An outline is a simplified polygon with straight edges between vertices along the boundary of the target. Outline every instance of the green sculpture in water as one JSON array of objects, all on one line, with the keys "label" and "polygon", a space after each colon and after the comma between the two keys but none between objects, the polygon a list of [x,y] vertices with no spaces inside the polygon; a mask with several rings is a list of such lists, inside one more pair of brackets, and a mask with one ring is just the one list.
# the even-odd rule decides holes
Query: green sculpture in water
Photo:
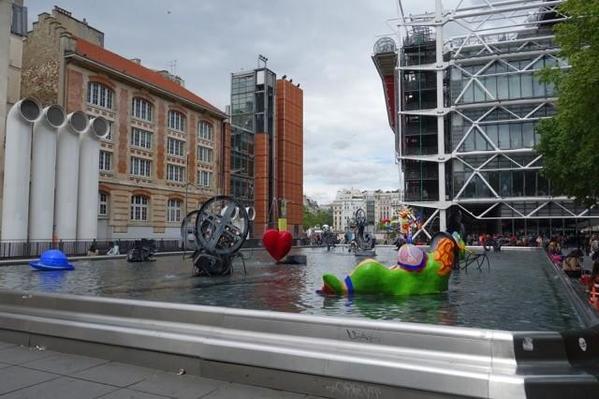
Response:
[{"label": "green sculpture in water", "polygon": [[323,275],[324,284],[321,290],[323,294],[345,295],[360,294],[377,294],[393,296],[418,295],[438,293],[447,291],[449,278],[455,263],[464,255],[465,246],[459,234],[439,233],[433,237],[430,253],[426,253],[416,246],[409,244],[403,244],[398,253],[398,265],[389,268],[373,259],[367,259],[358,264],[351,274],[342,281],[332,274]]}]

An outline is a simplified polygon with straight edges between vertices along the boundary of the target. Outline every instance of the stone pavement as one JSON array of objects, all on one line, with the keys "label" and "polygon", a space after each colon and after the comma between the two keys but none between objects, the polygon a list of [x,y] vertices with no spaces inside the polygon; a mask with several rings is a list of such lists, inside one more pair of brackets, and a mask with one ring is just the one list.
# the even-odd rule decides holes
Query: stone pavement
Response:
[{"label": "stone pavement", "polygon": [[93,398],[122,399],[197,398],[210,399],[317,399],[317,397],[221,381],[188,375],[181,375],[95,358],[61,353],[0,342],[0,399],[30,398],[35,399],[89,399]]}]

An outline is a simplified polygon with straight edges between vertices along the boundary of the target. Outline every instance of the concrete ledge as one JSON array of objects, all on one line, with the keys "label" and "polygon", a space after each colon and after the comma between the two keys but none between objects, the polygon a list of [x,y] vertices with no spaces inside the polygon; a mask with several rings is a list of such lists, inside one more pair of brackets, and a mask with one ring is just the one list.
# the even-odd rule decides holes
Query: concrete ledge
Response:
[{"label": "concrete ledge", "polygon": [[[407,323],[347,319],[250,310],[108,298],[6,291],[0,291],[0,340],[25,342],[36,345],[123,361],[171,367],[176,364],[210,378],[255,378],[263,386],[335,398],[390,398],[405,394],[409,397],[477,397],[481,398],[528,397],[526,386],[530,382],[542,391],[543,384],[553,384],[562,392],[579,387],[599,391],[599,384],[593,375],[571,365],[568,360],[576,349],[564,350],[564,338],[559,333],[541,332],[513,333],[504,331]],[[590,361],[599,359],[599,353],[584,353]],[[587,332],[589,343],[595,333]]]}]

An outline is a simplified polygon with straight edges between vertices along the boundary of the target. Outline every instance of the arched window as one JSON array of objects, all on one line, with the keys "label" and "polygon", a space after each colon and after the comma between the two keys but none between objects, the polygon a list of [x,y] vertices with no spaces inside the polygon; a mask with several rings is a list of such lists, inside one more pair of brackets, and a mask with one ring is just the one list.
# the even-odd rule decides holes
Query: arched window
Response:
[{"label": "arched window", "polygon": [[198,137],[201,139],[211,141],[213,140],[213,128],[212,124],[206,121],[200,121],[198,125]]},{"label": "arched window", "polygon": [[108,87],[98,82],[92,82],[94,81],[88,83],[87,98],[87,102],[93,105],[109,109],[112,109],[113,105],[113,91]]},{"label": "arched window", "polygon": [[169,199],[167,203],[167,222],[179,222],[181,221],[181,217],[182,205],[183,201],[179,199]]},{"label": "arched window", "polygon": [[145,196],[141,195],[135,195],[131,197],[131,213],[130,217],[132,221],[147,221],[148,219],[149,198]]},{"label": "arched window", "polygon": [[99,192],[98,209],[98,216],[103,217],[108,217],[109,213],[109,194],[105,192],[101,191]]},{"label": "arched window", "polygon": [[148,101],[143,98],[135,97],[132,101],[132,113],[133,117],[139,119],[147,121],[152,121],[152,104]]},{"label": "arched window", "polygon": [[168,112],[168,128],[171,129],[179,131],[185,131],[185,115],[180,112],[172,110]]}]

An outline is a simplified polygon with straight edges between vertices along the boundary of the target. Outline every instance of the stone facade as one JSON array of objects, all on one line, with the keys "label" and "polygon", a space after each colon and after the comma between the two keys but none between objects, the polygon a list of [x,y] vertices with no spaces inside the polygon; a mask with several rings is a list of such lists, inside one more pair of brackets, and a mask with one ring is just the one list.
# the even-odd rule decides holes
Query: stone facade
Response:
[{"label": "stone facade", "polygon": [[[139,61],[128,60],[102,48],[104,34],[73,18],[66,11],[54,9],[53,15],[41,14],[25,44],[25,70],[22,88],[23,94],[35,96],[45,104],[57,103],[63,105],[67,112],[82,110],[91,117],[102,116],[111,124],[110,136],[101,142],[101,149],[105,162],[100,171],[99,195],[101,199],[98,232],[98,239],[133,238],[179,238],[181,220],[187,212],[198,208],[207,199],[217,194],[226,194],[222,184],[229,179],[224,177],[223,138],[227,131],[226,115],[210,105],[191,101],[198,96],[182,88],[172,91],[173,86],[160,73],[141,66]],[[143,100],[151,110],[151,117],[142,118],[133,114],[133,100]],[[91,91],[96,84],[111,97],[110,105],[92,98]],[[174,111],[183,116],[183,128],[174,129],[169,127],[169,113]],[[199,144],[212,150],[212,159],[202,163],[197,157]],[[133,197],[144,197],[143,216],[134,217]],[[135,172],[132,162],[138,163],[137,158],[149,163],[150,174]],[[199,122],[207,123],[212,128],[212,137],[208,139],[199,137]],[[212,172],[212,178],[209,185],[201,185],[199,171]],[[81,51],[79,35],[83,32],[96,42],[86,41],[86,51]],[[148,140],[141,144],[134,139],[134,129],[143,131]],[[182,143],[182,151],[169,148],[169,139]],[[180,177],[176,177],[171,170],[184,170]],[[148,81],[140,81],[140,76],[147,77]],[[129,72],[123,73],[123,64]],[[169,218],[169,200],[172,204]],[[170,164],[171,174],[166,173]]]}]

